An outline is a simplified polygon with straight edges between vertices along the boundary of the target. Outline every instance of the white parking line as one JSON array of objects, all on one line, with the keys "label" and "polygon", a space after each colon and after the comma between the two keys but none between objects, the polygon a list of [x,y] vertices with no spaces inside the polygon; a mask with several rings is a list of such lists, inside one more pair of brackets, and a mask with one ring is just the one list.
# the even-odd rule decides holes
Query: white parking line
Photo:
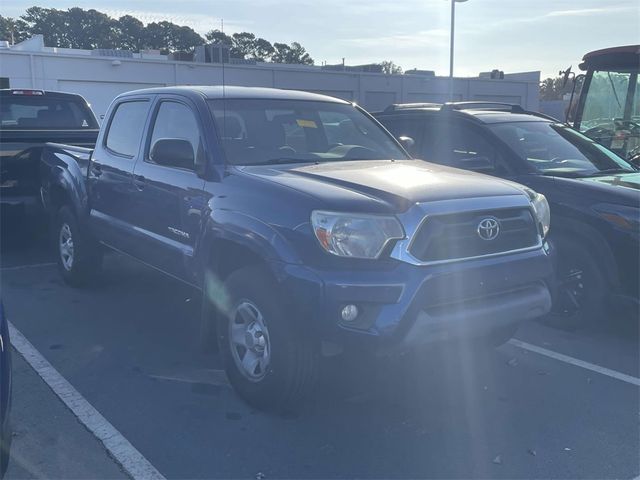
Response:
[{"label": "white parking line", "polygon": [[30,268],[34,268],[45,267],[54,266],[57,264],[54,262],[47,262],[49,263],[31,264],[21,265],[8,267],[4,267],[0,268],[0,271],[8,271],[25,269]]},{"label": "white parking line", "polygon": [[636,386],[640,386],[640,378],[635,377],[610,369],[562,354],[531,344],[512,338],[508,343],[514,346],[530,351],[576,366],[599,373]]},{"label": "white parking line", "polygon": [[10,337],[13,346],[76,417],[104,446],[108,452],[122,467],[127,474],[135,480],[150,479],[164,480],[163,475],[111,424],[57,371],[9,321]]}]

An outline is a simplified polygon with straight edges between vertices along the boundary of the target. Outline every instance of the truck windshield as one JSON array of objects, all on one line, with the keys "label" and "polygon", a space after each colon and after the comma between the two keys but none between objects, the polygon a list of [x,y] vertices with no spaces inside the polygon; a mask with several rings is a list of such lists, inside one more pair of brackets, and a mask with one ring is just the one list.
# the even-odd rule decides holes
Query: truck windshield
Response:
[{"label": "truck windshield", "polygon": [[66,96],[49,96],[45,93],[44,95],[25,95],[3,94],[0,101],[0,116],[1,128],[6,129],[26,130],[37,129],[97,129],[98,125],[93,114],[85,102],[81,100]]},{"label": "truck windshield", "polygon": [[538,172],[549,175],[582,177],[609,173],[632,172],[636,169],[616,154],[569,127],[558,124],[538,121],[534,122],[515,122],[494,124],[489,128],[519,156]]},{"label": "truck windshield", "polygon": [[638,72],[594,71],[584,98],[584,104],[579,129],[583,133],[624,157],[630,157],[629,153],[636,150],[640,147],[640,84]]},{"label": "truck windshield", "polygon": [[[638,83],[638,75],[631,73],[600,71],[594,71],[585,99],[580,130],[584,132],[594,127],[612,123],[614,119],[623,119],[625,114],[625,107],[628,101],[631,107],[631,117],[637,120],[640,113],[640,99],[637,94],[637,85],[630,92],[629,85],[631,81]],[[635,98],[627,99],[628,93],[635,94]]]},{"label": "truck windshield", "polygon": [[407,155],[390,135],[374,121],[349,104],[315,101],[254,99],[210,100],[210,107],[214,117],[219,137],[229,164],[238,165],[252,165],[285,163],[386,159],[408,159]]}]

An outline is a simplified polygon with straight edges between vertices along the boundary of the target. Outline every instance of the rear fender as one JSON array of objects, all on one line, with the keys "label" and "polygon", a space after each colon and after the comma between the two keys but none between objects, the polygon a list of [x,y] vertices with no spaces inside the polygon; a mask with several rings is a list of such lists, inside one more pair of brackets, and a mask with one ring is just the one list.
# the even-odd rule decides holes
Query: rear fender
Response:
[{"label": "rear fender", "polygon": [[[62,203],[69,205],[73,210],[79,219],[84,219],[88,211],[88,195],[86,179],[86,174],[92,150],[86,148],[63,146],[55,144],[48,144],[43,148],[41,160],[41,184],[42,199],[46,209],[51,213],[55,213]],[[64,199],[61,203],[59,195],[63,195]]]}]

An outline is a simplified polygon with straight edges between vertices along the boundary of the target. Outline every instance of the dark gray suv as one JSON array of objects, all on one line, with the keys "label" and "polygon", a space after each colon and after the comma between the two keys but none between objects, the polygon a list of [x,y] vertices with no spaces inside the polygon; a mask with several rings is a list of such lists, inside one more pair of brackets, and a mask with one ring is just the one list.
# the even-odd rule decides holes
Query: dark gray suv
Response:
[{"label": "dark gray suv", "polygon": [[609,313],[613,307],[632,313],[631,318],[638,319],[639,290],[638,271],[640,244],[640,172],[632,165],[611,151],[557,120],[539,113],[526,111],[518,105],[480,102],[462,102],[446,104],[414,104],[394,105],[374,115],[391,133],[398,137],[413,156],[428,161],[496,176],[523,184],[545,195],[550,203],[553,220],[550,237],[558,252],[558,285],[554,315],[549,317],[550,322],[563,327],[575,327],[594,321],[611,319]]}]

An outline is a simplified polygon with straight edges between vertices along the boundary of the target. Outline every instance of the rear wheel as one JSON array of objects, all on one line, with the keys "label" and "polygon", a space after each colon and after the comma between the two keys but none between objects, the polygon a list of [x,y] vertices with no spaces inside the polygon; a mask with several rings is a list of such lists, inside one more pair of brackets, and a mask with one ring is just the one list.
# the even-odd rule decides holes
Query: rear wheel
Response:
[{"label": "rear wheel", "polygon": [[225,368],[230,381],[241,397],[251,404],[264,409],[286,411],[297,405],[312,389],[316,381],[318,361],[318,348],[295,323],[296,319],[286,317],[280,305],[278,292],[270,275],[260,267],[245,267],[231,274],[225,283],[225,289],[230,298],[228,311],[218,316],[219,324],[217,329],[220,349],[225,362]]},{"label": "rear wheel", "polygon": [[54,238],[57,254],[57,264],[62,277],[70,285],[79,286],[87,283],[100,269],[102,261],[102,251],[96,243],[89,240],[87,233],[82,231],[74,214],[69,207],[65,206],[58,211],[54,232]]},{"label": "rear wheel", "polygon": [[583,246],[571,244],[567,241],[557,243],[558,256],[557,269],[558,286],[553,311],[546,318],[546,323],[560,328],[571,329],[590,325],[598,320],[604,312],[606,281],[597,261]]}]

